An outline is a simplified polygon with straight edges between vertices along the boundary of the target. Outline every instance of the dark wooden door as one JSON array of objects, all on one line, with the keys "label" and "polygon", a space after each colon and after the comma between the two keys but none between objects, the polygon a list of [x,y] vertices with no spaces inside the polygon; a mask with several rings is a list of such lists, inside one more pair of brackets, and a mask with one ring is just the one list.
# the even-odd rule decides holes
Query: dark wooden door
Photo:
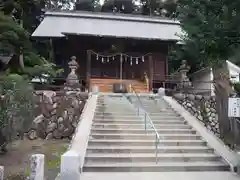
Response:
[{"label": "dark wooden door", "polygon": [[165,80],[166,72],[166,57],[164,55],[160,54],[157,54],[153,55],[153,63],[152,61],[153,69],[153,81],[163,81]]},{"label": "dark wooden door", "polygon": [[142,78],[143,74],[146,69],[146,66],[147,62],[143,62],[142,60],[138,59],[132,59],[132,62],[130,58],[130,60],[127,60],[123,61],[123,78],[126,79],[136,79],[140,80]]},{"label": "dark wooden door", "polygon": [[117,60],[114,60],[106,58],[103,59],[101,58],[97,59],[92,59],[91,68],[91,77],[100,78],[119,78],[119,64]]}]

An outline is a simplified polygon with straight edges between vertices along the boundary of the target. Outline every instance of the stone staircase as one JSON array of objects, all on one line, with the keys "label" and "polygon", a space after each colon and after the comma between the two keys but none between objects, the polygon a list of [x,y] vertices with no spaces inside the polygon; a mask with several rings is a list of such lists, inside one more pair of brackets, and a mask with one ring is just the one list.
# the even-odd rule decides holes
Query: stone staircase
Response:
[{"label": "stone staircase", "polygon": [[[230,167],[221,157],[215,153],[190,125],[187,124],[184,119],[174,112],[164,100],[160,100],[162,109],[163,106],[165,110],[161,112],[159,108],[153,100],[143,99],[143,105],[149,113],[156,128],[161,138],[158,148],[158,153],[156,159],[155,142],[155,132],[149,127],[145,133],[145,125],[143,120],[137,115],[135,110],[128,104],[124,98],[120,97],[101,96],[99,97],[88,145],[83,172],[152,172],[187,171],[229,171]],[[132,101],[137,103],[137,100],[133,98]]]},{"label": "stone staircase", "polygon": [[136,80],[129,80],[123,79],[122,81],[119,79],[103,79],[94,78],[90,79],[90,84],[91,90],[93,86],[98,86],[100,92],[113,92],[113,84],[119,83],[121,82],[127,86],[128,87],[130,83],[134,87],[135,91],[139,93],[143,93],[148,92],[147,85],[143,82]]}]

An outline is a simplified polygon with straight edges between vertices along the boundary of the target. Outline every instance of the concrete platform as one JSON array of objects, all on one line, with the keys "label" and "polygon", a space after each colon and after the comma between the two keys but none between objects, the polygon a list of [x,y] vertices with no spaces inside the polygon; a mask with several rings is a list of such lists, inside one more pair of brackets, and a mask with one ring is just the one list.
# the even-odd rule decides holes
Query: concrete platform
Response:
[{"label": "concrete platform", "polygon": [[240,180],[240,176],[236,174],[229,172],[148,172],[141,172],[133,173],[135,172],[119,173],[118,172],[112,173],[99,172],[99,173],[93,172],[95,173],[88,172],[84,172],[82,175],[81,180],[114,180],[124,180],[122,179],[131,180],[177,180],[214,180],[212,179],[221,180]]}]

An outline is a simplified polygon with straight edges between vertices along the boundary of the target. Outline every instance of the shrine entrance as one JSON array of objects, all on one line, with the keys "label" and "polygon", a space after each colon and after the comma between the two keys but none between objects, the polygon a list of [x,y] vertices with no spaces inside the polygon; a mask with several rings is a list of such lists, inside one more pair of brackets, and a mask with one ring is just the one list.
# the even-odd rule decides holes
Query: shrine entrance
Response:
[{"label": "shrine entrance", "polygon": [[127,54],[123,53],[109,54],[105,54],[97,53],[93,51],[89,51],[88,59],[89,63],[88,64],[89,78],[96,78],[117,79],[131,79],[140,80],[143,78],[144,72],[148,72],[149,67],[147,63],[148,56],[147,54],[142,56],[131,56]]}]

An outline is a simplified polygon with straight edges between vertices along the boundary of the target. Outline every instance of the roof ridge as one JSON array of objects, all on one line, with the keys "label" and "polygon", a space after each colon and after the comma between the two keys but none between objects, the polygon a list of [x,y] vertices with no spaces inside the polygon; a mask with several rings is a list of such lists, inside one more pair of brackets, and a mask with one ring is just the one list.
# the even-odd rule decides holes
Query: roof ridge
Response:
[{"label": "roof ridge", "polygon": [[129,21],[146,22],[153,23],[172,24],[180,24],[180,21],[164,18],[145,16],[133,15],[129,15],[118,13],[105,13],[81,11],[58,11],[52,10],[54,11],[46,11],[45,16],[53,16],[76,17],[80,17],[96,19],[107,19],[125,21]]}]

